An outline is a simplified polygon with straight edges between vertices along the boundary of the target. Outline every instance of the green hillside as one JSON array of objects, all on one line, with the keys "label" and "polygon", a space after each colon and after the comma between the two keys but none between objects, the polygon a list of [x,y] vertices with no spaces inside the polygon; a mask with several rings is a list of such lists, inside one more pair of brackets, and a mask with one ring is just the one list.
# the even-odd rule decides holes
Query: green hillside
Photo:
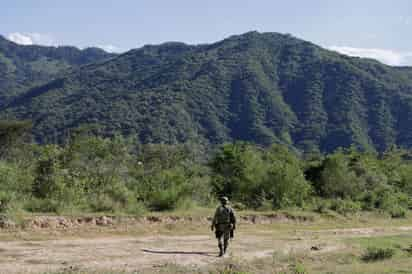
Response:
[{"label": "green hillside", "polygon": [[48,47],[31,45],[27,46],[18,45],[0,36],[0,106],[5,104],[11,99],[32,87],[49,82],[59,74],[72,68],[89,63],[104,60],[115,56],[97,48],[89,48],[84,50],[80,50],[74,47]]},{"label": "green hillside", "polygon": [[[338,147],[355,145],[361,148],[383,150],[395,144],[406,147],[412,146],[412,69],[386,66],[376,61],[345,56],[288,35],[251,32],[212,44],[193,46],[177,43],[167,43],[133,50],[104,62],[93,63],[71,70],[45,85],[36,86],[21,94],[0,110],[2,117],[33,120],[36,140],[43,142],[53,142],[62,140],[69,134],[70,130],[89,123],[98,125],[101,135],[111,135],[115,133],[137,136],[140,141],[147,143],[177,143],[191,141],[216,144],[236,140],[243,140],[265,145],[273,143],[283,143],[308,151],[318,150],[331,151]],[[13,70],[13,66],[4,61],[11,77],[17,77]],[[24,65],[36,63],[25,60]]]}]

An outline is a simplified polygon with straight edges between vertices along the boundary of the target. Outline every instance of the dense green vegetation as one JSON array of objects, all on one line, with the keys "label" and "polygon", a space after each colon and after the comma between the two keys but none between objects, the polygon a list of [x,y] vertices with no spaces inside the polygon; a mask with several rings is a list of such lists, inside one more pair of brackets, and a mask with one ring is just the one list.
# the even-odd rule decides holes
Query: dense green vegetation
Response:
[{"label": "dense green vegetation", "polygon": [[[308,42],[297,39],[289,35],[252,32],[230,37],[214,44],[194,46],[177,43],[169,43],[132,50],[107,61],[74,68],[69,72],[60,75],[54,80],[24,92],[5,107],[0,108],[0,116],[13,118],[33,120],[35,140],[44,143],[61,143],[70,135],[70,131],[84,124],[98,124],[100,135],[108,137],[118,134],[135,137],[142,143],[163,143],[172,144],[192,142],[207,144],[219,144],[241,140],[266,146],[273,143],[281,143],[306,151],[333,152],[336,148],[353,146],[365,150],[385,151],[393,145],[410,149],[412,145],[411,124],[412,110],[412,69],[386,66],[376,61],[350,57],[326,50]],[[0,50],[0,56],[9,52]]]},{"label": "dense green vegetation", "polygon": [[57,47],[31,46],[21,46],[7,40],[0,35],[0,108],[5,106],[14,98],[19,95],[38,85],[45,84],[55,78],[60,74],[73,68],[90,63],[106,60],[115,55],[109,54],[98,48],[89,48],[84,50],[80,50],[74,47]]},{"label": "dense green vegetation", "polygon": [[412,204],[412,159],[409,151],[393,148],[381,154],[373,152],[360,152],[353,147],[346,150],[339,150],[327,155],[300,155],[286,146],[278,144],[262,147],[243,142],[223,145],[212,151],[206,151],[204,147],[188,143],[176,145],[156,144],[140,144],[137,140],[118,136],[107,138],[94,135],[91,128],[79,130],[63,145],[39,145],[31,143],[27,137],[31,126],[24,122],[1,122],[0,127],[0,213],[25,212],[114,212],[132,214],[140,214],[146,210],[159,211],[214,205],[219,195],[228,195],[237,209],[268,210],[286,208],[301,208],[327,214],[334,211],[343,214],[351,214],[361,210],[386,212],[393,217],[404,217]]},{"label": "dense green vegetation", "polygon": [[344,214],[365,210],[381,210],[395,217],[403,217],[411,205],[412,185],[412,166],[408,149],[412,144],[412,69],[386,66],[375,61],[343,56],[287,35],[251,32],[208,45],[191,46],[180,43],[168,43],[157,46],[146,46],[115,57],[96,49],[78,50],[72,48],[22,47],[0,37],[0,116],[9,120],[16,118],[32,122],[0,122],[0,211],[57,212],[120,212],[138,214],[145,210],[172,210],[177,208],[210,205],[220,194],[228,195],[237,207],[264,210],[294,207],[307,208],[323,213],[334,211]]}]

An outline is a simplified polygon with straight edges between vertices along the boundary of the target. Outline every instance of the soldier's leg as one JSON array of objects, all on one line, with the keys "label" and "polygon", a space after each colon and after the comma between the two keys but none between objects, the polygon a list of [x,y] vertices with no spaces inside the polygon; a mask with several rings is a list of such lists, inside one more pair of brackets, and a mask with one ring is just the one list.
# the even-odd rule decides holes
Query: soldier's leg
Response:
[{"label": "soldier's leg", "polygon": [[221,238],[220,236],[218,245],[219,249],[219,256],[223,256],[224,252],[222,240],[222,236]]},{"label": "soldier's leg", "polygon": [[224,243],[223,244],[224,248],[223,246],[223,253],[226,253],[227,248],[228,248],[230,236],[230,230],[229,230],[225,231],[225,232],[223,236]]},{"label": "soldier's leg", "polygon": [[216,237],[218,241],[219,252],[219,256],[223,256],[224,251],[223,250],[223,233],[220,231],[216,231]]}]

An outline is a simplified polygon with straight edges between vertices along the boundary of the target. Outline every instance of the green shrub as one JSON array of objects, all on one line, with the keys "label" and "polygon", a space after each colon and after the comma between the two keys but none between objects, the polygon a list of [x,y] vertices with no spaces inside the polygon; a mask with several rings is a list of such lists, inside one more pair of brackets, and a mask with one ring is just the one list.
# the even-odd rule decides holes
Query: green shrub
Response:
[{"label": "green shrub", "polygon": [[353,201],[351,200],[347,200],[337,199],[331,201],[330,209],[339,213],[340,214],[344,215],[353,214],[359,212],[361,209],[361,204],[358,202]]},{"label": "green shrub", "polygon": [[323,214],[328,213],[331,207],[331,203],[330,200],[322,199],[315,199],[311,202],[313,203],[313,211],[318,212],[316,213]]},{"label": "green shrub", "polygon": [[198,206],[197,205],[196,201],[195,201],[189,197],[185,197],[178,199],[176,206],[176,209],[183,210],[189,210],[194,208]]},{"label": "green shrub", "polygon": [[36,166],[34,182],[32,191],[34,196],[38,198],[50,198],[55,193],[59,192],[63,187],[63,183],[61,173],[61,163],[59,158],[62,152],[61,148],[57,146],[53,145],[47,145],[42,148],[39,159]]},{"label": "green shrub", "polygon": [[110,195],[104,193],[100,193],[95,195],[91,196],[91,200],[89,203],[90,208],[92,212],[117,212],[119,207],[118,203],[111,198]]},{"label": "green shrub", "polygon": [[389,210],[389,214],[390,214],[392,218],[405,218],[407,213],[407,210],[404,208],[399,206],[395,206]]},{"label": "green shrub", "polygon": [[50,212],[57,213],[61,212],[61,206],[60,201],[51,198],[47,199],[43,198],[44,199],[35,198],[31,198],[27,203],[25,207],[25,209],[31,212],[48,213]]},{"label": "green shrub", "polygon": [[124,212],[130,214],[138,215],[142,214],[145,210],[143,204],[137,200],[137,196],[130,190],[125,186],[123,182],[119,181],[113,181],[113,183],[105,186],[101,188],[94,191],[88,191],[87,196],[88,201],[85,205],[93,212]]},{"label": "green shrub", "polygon": [[308,274],[308,272],[304,266],[304,265],[300,263],[297,263],[293,265],[291,270],[293,274]]},{"label": "green shrub", "polygon": [[274,208],[284,208],[297,206],[298,207],[303,207],[305,201],[311,193],[311,187],[304,177],[303,172],[295,159],[291,162],[281,160],[274,161],[268,175],[268,182],[264,184],[267,188],[267,192],[272,199]]},{"label": "green shrub", "polygon": [[269,211],[273,210],[274,206],[272,201],[268,199],[262,199],[259,204],[261,205],[257,208],[257,210],[262,211]]},{"label": "green shrub", "polygon": [[11,217],[15,220],[17,215],[22,215],[24,212],[24,207],[25,199],[24,197],[20,197],[14,193],[12,192],[8,192],[0,191],[0,214],[2,214]]},{"label": "green shrub", "polygon": [[371,262],[383,260],[392,258],[395,253],[395,250],[391,248],[384,248],[372,247],[368,247],[365,253],[363,254],[362,259],[363,261],[367,262]]},{"label": "green shrub", "polygon": [[176,209],[178,204],[179,198],[179,194],[177,190],[172,188],[170,189],[160,190],[153,193],[152,194],[149,201],[148,205],[150,209],[157,211],[164,211]]},{"label": "green shrub", "polygon": [[360,198],[361,206],[362,206],[362,210],[365,210],[370,211],[375,210],[378,204],[378,198],[375,192],[374,191],[370,191],[370,192],[363,193]]},{"label": "green shrub", "polygon": [[21,167],[17,164],[0,161],[0,192],[14,193],[14,195],[21,196],[29,196],[31,193],[32,184],[33,180],[32,169],[25,167]]},{"label": "green shrub", "polygon": [[212,190],[217,198],[222,195],[230,197],[232,201],[240,202],[249,207],[259,207],[258,201],[263,189],[262,185],[267,175],[267,164],[262,160],[263,152],[256,147],[245,143],[235,143],[222,146],[210,163],[212,170]]},{"label": "green shrub", "polygon": [[89,207],[92,212],[102,212],[121,213],[125,213],[138,216],[142,215],[146,210],[145,206],[140,202],[135,199],[131,200],[125,204],[120,203],[107,194],[100,194],[95,196],[93,200],[89,203]]},{"label": "green shrub", "polygon": [[[26,211],[37,212],[115,212],[139,215],[147,209],[160,211],[191,208],[195,206],[215,206],[220,195],[229,196],[233,206],[238,210],[252,209],[266,211],[282,208],[303,208],[334,217],[355,213],[361,210],[380,210],[395,218],[404,218],[412,205],[412,167],[409,153],[401,150],[393,150],[381,154],[355,151],[355,149],[343,150],[311,160],[302,159],[297,153],[284,146],[276,144],[265,148],[245,143],[225,144],[218,150],[207,164],[198,160],[190,147],[183,145],[140,145],[118,136],[111,138],[83,135],[70,141],[65,145],[28,145],[17,154],[13,152],[0,161],[0,213]],[[27,152],[27,158],[21,158]]]},{"label": "green shrub", "polygon": [[361,187],[358,177],[355,173],[350,167],[349,161],[345,155],[340,152],[336,152],[336,153],[329,155],[325,160],[323,164],[323,169],[321,173],[320,181],[316,184],[317,192],[324,197],[329,198],[335,198],[350,199],[355,197],[360,193]]},{"label": "green shrub", "polygon": [[3,191],[1,192],[0,193],[0,213],[3,213],[7,211],[11,206],[11,204],[16,198],[14,193],[8,193]]},{"label": "green shrub", "polygon": [[234,202],[232,203],[231,204],[234,209],[235,209],[240,211],[248,209],[247,208],[247,206],[240,202]]},{"label": "green shrub", "polygon": [[298,157],[286,148],[279,145],[274,145],[266,150],[261,149],[255,146],[243,143],[223,145],[210,164],[213,172],[212,181],[212,188],[216,196],[223,195],[229,196],[233,201],[242,203],[249,208],[257,209],[262,208],[267,209],[271,208],[302,207],[305,201],[311,193],[311,187],[304,177]]}]

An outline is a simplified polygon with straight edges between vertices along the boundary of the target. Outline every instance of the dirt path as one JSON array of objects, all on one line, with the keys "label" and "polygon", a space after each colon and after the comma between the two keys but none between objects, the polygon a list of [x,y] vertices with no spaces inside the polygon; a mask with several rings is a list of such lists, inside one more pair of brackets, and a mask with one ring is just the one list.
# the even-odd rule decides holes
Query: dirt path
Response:
[{"label": "dirt path", "polygon": [[[185,236],[115,237],[110,237],[87,239],[70,239],[38,241],[0,241],[0,273],[39,273],[67,269],[117,270],[132,271],[147,268],[154,268],[169,263],[190,266],[203,266],[218,261],[215,240],[210,233],[205,235]],[[261,257],[270,256],[275,252],[286,253],[297,251],[315,253],[334,252],[346,247],[340,239],[351,237],[359,237],[408,233],[412,232],[412,227],[384,228],[373,228],[340,229],[311,231],[295,231],[281,237],[268,230],[254,233],[239,232],[236,238],[232,243],[229,256],[249,260]]]}]

